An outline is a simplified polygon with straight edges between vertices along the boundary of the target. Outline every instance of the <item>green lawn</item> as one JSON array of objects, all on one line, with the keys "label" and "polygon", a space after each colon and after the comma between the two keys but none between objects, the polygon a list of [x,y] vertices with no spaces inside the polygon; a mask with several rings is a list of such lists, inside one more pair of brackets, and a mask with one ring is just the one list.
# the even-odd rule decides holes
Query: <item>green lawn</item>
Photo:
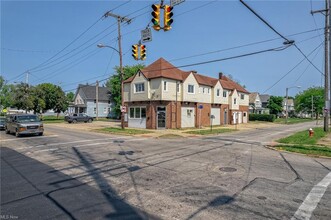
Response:
[{"label": "green lawn", "polygon": [[285,146],[281,145],[277,145],[276,148],[281,150],[285,150],[287,151],[300,153],[308,155],[323,156],[331,157],[331,148],[326,147],[312,146],[303,146],[297,145],[299,146],[293,145],[287,145]]},{"label": "green lawn", "polygon": [[126,135],[130,135],[143,134],[154,133],[151,131],[147,130],[131,129],[126,128],[124,129],[119,128],[115,127],[109,127],[105,128],[99,129],[96,130],[104,133],[121,134]]},{"label": "green lawn", "polygon": [[52,123],[64,123],[64,116],[59,116],[58,118],[55,116],[44,116],[42,117],[43,123],[47,124]]},{"label": "green lawn", "polygon": [[218,129],[209,130],[211,129],[201,130],[196,130],[184,132],[185,133],[192,134],[205,135],[214,134],[218,134],[223,133],[236,131],[235,129],[221,128],[216,128]]},{"label": "green lawn", "polygon": [[319,141],[318,140],[326,136],[326,132],[324,132],[323,128],[319,127],[315,127],[314,129],[313,127],[314,132],[314,136],[313,137],[309,137],[309,135],[308,130],[298,132],[290,136],[277,140],[277,142],[281,143],[292,144],[307,144],[307,145],[311,144],[315,144]]},{"label": "green lawn", "polygon": [[[307,122],[312,121],[312,119],[308,118],[310,119],[302,118],[288,118],[287,123],[288,124],[293,124]],[[284,118],[279,118],[275,119],[274,123],[283,124],[285,124],[285,120],[287,119]]]}]

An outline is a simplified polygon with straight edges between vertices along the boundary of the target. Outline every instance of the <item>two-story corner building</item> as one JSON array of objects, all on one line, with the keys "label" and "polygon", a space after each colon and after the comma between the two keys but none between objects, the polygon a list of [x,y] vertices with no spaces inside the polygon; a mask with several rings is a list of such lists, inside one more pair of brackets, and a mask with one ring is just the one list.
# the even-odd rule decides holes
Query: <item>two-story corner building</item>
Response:
[{"label": "two-story corner building", "polygon": [[135,75],[124,81],[124,101],[128,111],[125,119],[127,127],[132,127],[153,129],[172,128],[198,127],[203,126],[218,125],[240,123],[247,123],[248,120],[249,92],[239,85],[220,73],[219,78],[213,78],[201,75],[194,71],[183,71],[175,67],[167,61],[161,58],[143,69],[138,71]]},{"label": "two-story corner building", "polygon": [[98,110],[98,117],[106,117],[111,113],[114,106],[115,105],[111,97],[111,93],[107,87],[98,87],[98,109],[96,102],[97,102],[97,98],[96,94],[97,94],[96,86],[88,85],[84,85],[80,84],[77,89],[75,94],[74,101],[74,112],[77,113],[84,113],[92,117],[96,117]]}]

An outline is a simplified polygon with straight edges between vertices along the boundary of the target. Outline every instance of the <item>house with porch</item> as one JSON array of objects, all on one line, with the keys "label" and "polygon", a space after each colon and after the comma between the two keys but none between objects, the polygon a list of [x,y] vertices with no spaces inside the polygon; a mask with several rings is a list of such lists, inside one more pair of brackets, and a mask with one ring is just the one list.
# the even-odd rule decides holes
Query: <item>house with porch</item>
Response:
[{"label": "house with porch", "polygon": [[[96,117],[98,114],[98,117],[107,117],[112,111],[115,105],[113,100],[112,99],[111,94],[108,88],[106,87],[98,87],[90,85],[85,85],[79,84],[79,85],[76,91],[74,99],[74,105],[71,107],[74,108],[74,109],[72,113],[84,113],[92,117]],[[98,107],[97,104],[97,92],[98,94]]]},{"label": "house with porch", "polygon": [[257,92],[254,92],[249,94],[249,111],[250,113],[259,114],[269,114],[270,112],[268,108],[267,107],[268,102],[267,104],[269,98],[268,97],[267,102],[265,101],[267,95],[261,95]]},{"label": "house with porch", "polygon": [[197,127],[215,125],[220,125],[242,123],[248,123],[249,92],[241,86],[230,79],[221,73],[219,74],[219,78],[213,78],[199,74],[195,71],[184,71],[177,68],[162,58],[161,58],[143,69],[138,71],[135,75],[124,81],[124,100],[127,111],[125,115],[125,126],[129,127],[155,129]]}]

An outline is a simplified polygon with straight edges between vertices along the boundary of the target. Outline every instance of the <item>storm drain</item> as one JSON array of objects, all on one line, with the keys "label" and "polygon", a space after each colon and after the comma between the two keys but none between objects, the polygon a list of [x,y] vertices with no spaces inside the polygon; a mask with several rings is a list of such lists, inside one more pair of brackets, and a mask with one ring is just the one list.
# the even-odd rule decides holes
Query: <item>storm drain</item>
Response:
[{"label": "storm drain", "polygon": [[124,140],[114,140],[113,143],[124,143]]},{"label": "storm drain", "polygon": [[258,199],[262,200],[266,200],[267,198],[264,196],[257,196]]},{"label": "storm drain", "polygon": [[121,155],[133,155],[134,153],[134,151],[119,151],[118,154]]},{"label": "storm drain", "polygon": [[236,168],[230,167],[223,167],[219,168],[220,171],[225,172],[235,172],[238,170]]}]

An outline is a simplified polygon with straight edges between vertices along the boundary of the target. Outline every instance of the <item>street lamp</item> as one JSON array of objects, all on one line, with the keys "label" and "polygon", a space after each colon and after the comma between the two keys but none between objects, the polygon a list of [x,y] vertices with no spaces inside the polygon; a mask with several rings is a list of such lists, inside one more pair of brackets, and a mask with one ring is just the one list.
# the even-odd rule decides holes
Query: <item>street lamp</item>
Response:
[{"label": "street lamp", "polygon": [[285,115],[286,113],[285,118],[286,116],[285,120],[285,124],[287,124],[288,118],[288,90],[292,88],[301,88],[301,86],[294,86],[290,87],[287,87],[286,90],[286,100],[285,104],[286,110]]},{"label": "street lamp", "polygon": [[[124,92],[123,85],[124,77],[123,68],[122,59],[122,55],[121,51],[120,51],[115,48],[111,46],[100,44],[98,44],[97,47],[100,48],[106,48],[104,47],[110,48],[116,51],[118,54],[120,58],[120,70],[121,92],[121,107],[125,106],[124,105],[124,98],[123,94]],[[121,128],[124,129],[124,113],[121,108]]]}]

